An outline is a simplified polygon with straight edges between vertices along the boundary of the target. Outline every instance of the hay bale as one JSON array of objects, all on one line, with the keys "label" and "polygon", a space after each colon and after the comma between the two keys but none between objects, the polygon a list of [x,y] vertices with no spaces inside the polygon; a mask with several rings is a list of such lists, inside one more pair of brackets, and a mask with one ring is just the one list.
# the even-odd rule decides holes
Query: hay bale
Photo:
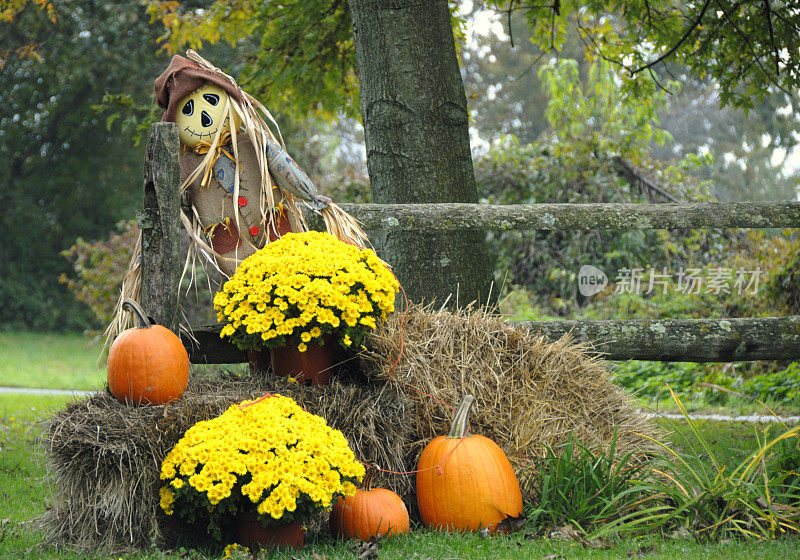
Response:
[{"label": "hay bale", "polygon": [[[602,361],[589,357],[566,337],[555,344],[503,322],[501,318],[477,310],[442,311],[412,307],[401,331],[399,314],[367,339],[359,360],[343,364],[328,387],[303,387],[279,378],[192,380],[182,399],[165,407],[127,407],[105,392],[75,402],[46,421],[45,450],[55,506],[40,519],[48,544],[88,549],[124,550],[173,541],[179,534],[159,508],[160,463],[190,425],[220,415],[230,404],[270,392],[285,394],[344,433],[359,458],[393,472],[413,471],[421,449],[433,437],[447,432],[452,416],[451,408],[468,391],[477,397],[471,419],[472,431],[494,438],[507,452],[520,477],[526,501],[534,492],[530,479],[544,446],[564,442],[570,432],[589,445],[606,445],[616,432],[619,451],[649,449],[648,441],[640,434],[654,434],[652,424],[635,412],[625,391],[613,385]],[[409,502],[413,512],[415,476],[384,474],[377,483],[395,490]],[[403,345],[402,360],[393,367]]]},{"label": "hay bale", "polygon": [[367,384],[351,377],[335,378],[328,387],[300,386],[280,378],[193,380],[181,399],[167,406],[131,407],[123,405],[108,393],[101,393],[74,402],[45,421],[45,448],[47,468],[53,492],[52,507],[39,519],[47,544],[83,549],[130,550],[157,544],[172,543],[182,536],[177,525],[161,511],[159,505],[160,465],[167,453],[194,423],[216,417],[234,403],[273,392],[289,396],[309,411],[324,416],[330,425],[343,430],[358,457],[366,461],[377,462],[392,470],[403,470],[406,464],[405,450],[401,445],[411,437],[407,420],[413,405],[408,398],[389,389],[386,384]]},{"label": "hay bale", "polygon": [[[402,315],[396,314],[367,341],[368,351],[362,354],[362,370],[375,380],[387,382],[414,401],[415,441],[409,446],[409,457],[417,457],[430,438],[447,433],[456,406],[464,394],[470,393],[477,397],[471,413],[471,431],[494,439],[508,455],[518,475],[526,502],[536,495],[532,480],[536,472],[536,459],[543,457],[545,445],[553,446],[565,442],[570,433],[589,447],[607,446],[616,433],[618,454],[653,452],[653,445],[646,436],[655,436],[657,432],[652,422],[636,411],[631,397],[625,390],[614,384],[603,360],[587,355],[585,346],[574,344],[568,335],[553,343],[541,336],[506,322],[499,316],[483,310],[467,309],[453,312],[415,306],[410,309],[399,337]],[[402,348],[402,360],[392,367]]]}]

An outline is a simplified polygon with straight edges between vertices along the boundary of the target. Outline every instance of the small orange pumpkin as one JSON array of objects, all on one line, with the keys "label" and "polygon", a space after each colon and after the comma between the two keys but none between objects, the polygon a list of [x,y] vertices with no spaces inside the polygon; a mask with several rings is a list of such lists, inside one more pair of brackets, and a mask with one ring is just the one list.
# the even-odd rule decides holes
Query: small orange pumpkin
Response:
[{"label": "small orange pumpkin", "polygon": [[506,518],[521,517],[523,505],[520,487],[510,462],[500,447],[492,440],[483,436],[467,434],[469,409],[474,401],[473,395],[466,395],[459,405],[448,436],[439,436],[427,445],[419,459],[417,477],[417,496],[420,514],[424,525],[453,530],[478,531],[486,528],[491,533],[498,531],[498,524]]},{"label": "small orange pumpkin", "polygon": [[331,531],[335,534],[348,538],[357,538],[364,541],[379,537],[387,537],[397,534],[408,533],[410,525],[408,511],[402,499],[395,493],[390,490],[381,488],[372,488],[372,481],[377,471],[377,468],[370,468],[363,483],[364,490],[357,489],[354,496],[339,499],[333,508],[330,519]]},{"label": "small orange pumpkin", "polygon": [[132,299],[126,299],[123,303],[122,308],[133,312],[140,326],[125,330],[115,339],[110,348],[107,362],[108,384],[113,395],[122,402],[130,404],[163,404],[180,398],[188,383],[189,361],[187,351],[177,336],[168,329],[160,325],[151,325],[140,307]]}]

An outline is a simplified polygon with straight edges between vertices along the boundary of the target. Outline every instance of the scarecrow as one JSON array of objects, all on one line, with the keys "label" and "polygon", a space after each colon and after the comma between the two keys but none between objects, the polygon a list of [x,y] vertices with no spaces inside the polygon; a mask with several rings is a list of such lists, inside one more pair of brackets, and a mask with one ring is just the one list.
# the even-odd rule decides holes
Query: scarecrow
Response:
[{"label": "scarecrow", "polygon": [[[308,230],[302,211],[303,207],[321,214],[329,233],[346,242],[364,247],[369,241],[355,220],[319,192],[306,174],[287,153],[277,124],[268,110],[258,101],[241,89],[232,77],[215,67],[190,49],[186,57],[175,55],[169,66],[154,82],[154,92],[157,103],[165,112],[162,120],[177,123],[181,142],[180,160],[183,198],[181,220],[190,237],[190,247],[183,274],[192,269],[198,255],[226,276],[231,276],[242,260],[289,231],[300,232]],[[138,301],[140,281],[139,258],[142,246],[139,242],[124,282],[120,302],[128,296]],[[118,305],[114,320],[106,332],[108,339],[127,327],[128,316]],[[276,128],[277,138],[266,123],[265,118]]]}]

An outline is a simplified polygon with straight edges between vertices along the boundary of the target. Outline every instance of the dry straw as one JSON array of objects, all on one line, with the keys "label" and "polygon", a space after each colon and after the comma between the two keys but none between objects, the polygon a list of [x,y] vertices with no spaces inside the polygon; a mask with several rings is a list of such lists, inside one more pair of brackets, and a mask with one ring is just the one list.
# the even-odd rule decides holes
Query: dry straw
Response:
[{"label": "dry straw", "polygon": [[[171,541],[177,534],[158,507],[159,467],[164,456],[192,423],[220,415],[231,403],[273,392],[289,395],[308,411],[324,416],[329,424],[343,431],[359,458],[391,471],[413,471],[421,448],[434,436],[446,433],[453,414],[447,404],[455,405],[465,392],[477,396],[471,419],[472,431],[494,438],[509,455],[521,479],[524,497],[530,501],[536,490],[529,484],[544,446],[564,442],[570,432],[590,446],[607,444],[616,432],[620,452],[652,449],[644,435],[654,435],[652,424],[634,410],[625,392],[613,384],[602,361],[592,358],[566,338],[554,343],[504,322],[499,317],[478,310],[438,311],[413,307],[403,327],[403,357],[393,369],[401,347],[399,314],[365,340],[366,349],[359,358],[342,364],[329,387],[304,387],[277,378],[193,380],[183,398],[165,407],[126,407],[104,392],[73,403],[46,421],[45,451],[53,490],[53,507],[40,519],[48,543],[85,549],[121,550]],[[413,506],[414,475],[383,474],[378,484],[394,489]]]}]

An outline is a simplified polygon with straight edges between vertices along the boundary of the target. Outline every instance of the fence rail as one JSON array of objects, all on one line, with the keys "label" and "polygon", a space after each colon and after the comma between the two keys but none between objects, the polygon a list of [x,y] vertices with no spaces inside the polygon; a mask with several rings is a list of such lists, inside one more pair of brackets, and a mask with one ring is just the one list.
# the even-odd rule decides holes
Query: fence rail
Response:
[{"label": "fence rail", "polygon": [[[440,230],[451,231],[480,229],[487,230],[577,230],[746,228],[781,228],[800,227],[800,202],[734,202],[727,203],[648,204],[642,203],[621,203],[500,205],[453,203],[419,204],[340,204],[342,208],[362,223],[366,230]],[[322,227],[322,220],[315,216],[310,219],[316,228]]]},{"label": "fence rail", "polygon": [[[609,360],[625,360],[632,359],[658,361],[721,362],[755,360],[794,360],[800,358],[800,316],[783,317],[680,320],[571,321],[520,322],[516,323],[553,341],[570,332],[575,341],[588,344],[593,350]],[[184,335],[183,340],[189,351],[191,363],[238,363],[246,361],[246,355],[219,337],[220,327],[208,327],[194,331],[195,341]]]},{"label": "fence rail", "polygon": [[[477,204],[344,204],[340,205],[370,230],[404,229],[409,230],[531,230],[773,228],[800,227],[800,202],[739,202],[733,203],[654,204],[544,204],[509,206],[496,206]],[[520,324],[551,339],[557,339],[570,331],[578,341],[588,343],[607,358],[615,360],[694,361],[800,360],[800,316],[736,319],[595,321],[551,321]],[[177,129],[173,123],[155,123],[151,128],[145,167],[144,209],[139,221],[143,230],[142,303],[149,315],[164,325],[177,325],[177,308],[169,302],[177,301],[178,248],[175,242],[180,226],[177,217],[180,203],[178,170]],[[246,361],[246,354],[219,338],[219,327],[194,330],[195,342],[187,337],[183,339],[193,363],[234,363]],[[313,216],[309,225],[320,229],[322,222]]]}]

